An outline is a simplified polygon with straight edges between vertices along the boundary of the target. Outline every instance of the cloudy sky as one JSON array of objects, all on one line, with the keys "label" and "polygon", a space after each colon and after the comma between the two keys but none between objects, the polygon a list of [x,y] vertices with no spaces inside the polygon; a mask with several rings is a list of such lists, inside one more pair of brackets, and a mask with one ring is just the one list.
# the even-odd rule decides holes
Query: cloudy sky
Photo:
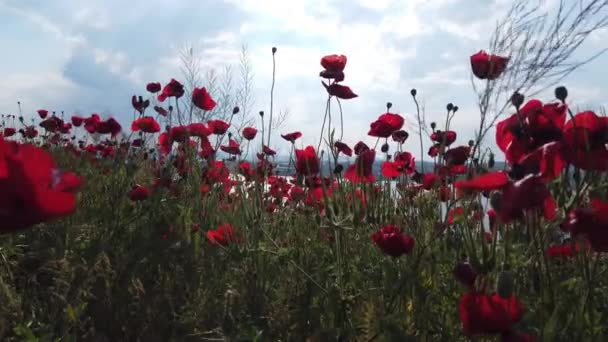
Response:
[{"label": "cloudy sky", "polygon": [[[0,55],[0,113],[17,113],[16,101],[21,101],[26,116],[39,108],[87,114],[98,112],[111,113],[125,125],[129,123],[132,113],[130,98],[132,94],[145,94],[145,84],[151,81],[168,82],[170,78],[183,79],[177,50],[185,44],[194,44],[205,68],[220,68],[226,65],[237,65],[242,44],[248,45],[255,79],[255,109],[268,111],[272,65],[271,46],[278,47],[275,104],[277,110],[288,109],[291,114],[280,131],[302,130],[305,144],[317,141],[324,110],[326,96],[318,78],[320,56],[337,52],[348,56],[345,81],[360,97],[343,103],[346,122],[345,142],[352,144],[361,139],[372,142],[366,135],[370,122],[383,112],[387,101],[394,103],[393,111],[401,113],[408,119],[406,129],[412,129],[415,108],[409,96],[409,89],[416,87],[426,108],[428,121],[441,120],[446,103],[453,102],[461,108],[453,122],[461,144],[470,139],[478,119],[471,83],[468,57],[473,53],[487,47],[494,24],[511,2],[507,0],[289,0],[136,0],[127,2],[116,0],[0,0],[0,12],[2,51]],[[566,80],[574,104],[594,108],[608,104],[608,84],[605,71],[608,67],[608,55],[603,55]],[[608,33],[604,30],[590,37],[580,49],[582,57],[607,47]],[[418,154],[416,139],[410,139],[408,147]]]}]

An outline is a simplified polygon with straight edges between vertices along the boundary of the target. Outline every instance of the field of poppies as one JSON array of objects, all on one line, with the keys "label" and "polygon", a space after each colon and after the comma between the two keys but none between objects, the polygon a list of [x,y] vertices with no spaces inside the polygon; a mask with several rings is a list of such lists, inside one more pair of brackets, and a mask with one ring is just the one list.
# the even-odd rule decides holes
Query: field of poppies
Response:
[{"label": "field of poppies", "polygon": [[[0,129],[0,341],[468,341],[608,341],[608,191],[608,118],[592,110],[572,111],[566,86],[555,87],[554,98],[530,98],[516,90],[508,95],[507,113],[496,122],[496,136],[475,139],[460,146],[451,122],[459,107],[448,103],[444,122],[418,125],[423,154],[432,169],[416,163],[413,152],[404,150],[404,141],[419,138],[404,130],[404,118],[387,103],[385,112],[372,121],[368,132],[360,132],[377,139],[374,146],[342,139],[345,128],[341,103],[358,97],[345,83],[347,56],[329,54],[320,59],[322,84],[327,91],[327,105],[316,145],[301,146],[301,132],[272,132],[272,111],[259,113],[251,125],[236,126],[241,108],[230,108],[226,116],[197,121],[191,111],[210,113],[221,104],[204,86],[188,90],[177,80],[146,84],[146,95],[132,97],[134,116],[130,127],[124,127],[114,118],[97,115],[68,116],[40,108],[31,121],[20,114],[3,114]],[[470,56],[471,75],[487,94],[516,67],[513,57],[481,51]],[[276,175],[275,148],[280,145],[290,146],[289,176]],[[497,144],[500,156],[489,152],[482,144]],[[374,174],[372,165],[382,161],[381,174]],[[494,168],[495,160],[507,162],[504,170]],[[417,89],[409,91],[418,110]]]}]

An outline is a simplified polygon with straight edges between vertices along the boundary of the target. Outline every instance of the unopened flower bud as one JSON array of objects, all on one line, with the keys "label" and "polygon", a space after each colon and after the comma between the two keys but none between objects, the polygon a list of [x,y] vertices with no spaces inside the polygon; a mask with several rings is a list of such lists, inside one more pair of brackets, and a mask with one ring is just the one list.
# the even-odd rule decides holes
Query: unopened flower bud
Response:
[{"label": "unopened flower bud", "polygon": [[334,174],[338,174],[342,172],[343,170],[343,165],[339,164],[337,164],[334,169],[333,172]]},{"label": "unopened flower bud", "polygon": [[459,107],[458,106],[454,106],[452,110],[454,113],[458,111]]},{"label": "unopened flower bud", "polygon": [[232,114],[234,115],[238,113],[239,113],[240,109],[238,106],[235,106],[233,109]]},{"label": "unopened flower bud", "polygon": [[387,111],[390,110],[391,106],[392,108],[392,103],[390,102],[388,102],[386,103]]},{"label": "unopened flower bud", "polygon": [[262,118],[264,115],[264,111],[260,111],[259,114]]},{"label": "unopened flower bud", "polygon": [[488,162],[488,167],[490,168],[494,168],[495,164],[495,158],[494,154],[490,152]]},{"label": "unopened flower bud", "polygon": [[381,151],[384,153],[388,152],[389,148],[389,144],[388,143],[384,143],[381,148]]},{"label": "unopened flower bud", "polygon": [[431,129],[435,130],[436,126],[436,123],[435,122],[431,122],[430,125]]},{"label": "unopened flower bud", "polygon": [[511,102],[516,108],[520,108],[524,101],[524,95],[518,92],[515,92],[511,97]]},{"label": "unopened flower bud", "polygon": [[276,47],[272,47],[272,54],[275,54],[277,52],[277,48]]},{"label": "unopened flower bud", "polygon": [[412,88],[410,92],[411,96],[415,97],[417,94],[417,90],[414,88]]},{"label": "unopened flower bud", "polygon": [[558,86],[560,87],[555,88],[555,97],[563,102],[564,102],[568,95],[568,91],[566,87],[562,86]]},{"label": "unopened flower bud", "polygon": [[468,143],[469,147],[473,147],[475,144],[474,140],[469,140]]},{"label": "unopened flower bud", "polygon": [[447,111],[452,111],[454,107],[455,106],[451,103],[448,103],[446,107]]}]

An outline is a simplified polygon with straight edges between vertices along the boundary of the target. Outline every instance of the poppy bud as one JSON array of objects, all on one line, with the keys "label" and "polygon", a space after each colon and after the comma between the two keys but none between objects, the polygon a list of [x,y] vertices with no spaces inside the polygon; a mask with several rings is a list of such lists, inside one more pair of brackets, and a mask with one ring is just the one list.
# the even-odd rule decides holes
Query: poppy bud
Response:
[{"label": "poppy bud", "polygon": [[173,106],[170,105],[168,108],[169,111],[171,112],[173,110]]},{"label": "poppy bud", "polygon": [[563,86],[558,86],[560,87],[555,88],[555,97],[563,102],[564,102],[568,95],[568,91],[567,88]]},{"label": "poppy bud", "polygon": [[231,138],[232,137],[232,133],[230,132],[228,132],[228,137]]},{"label": "poppy bud", "polygon": [[388,143],[384,143],[381,148],[381,151],[384,153],[388,152],[389,148],[389,147]]},{"label": "poppy bud", "polygon": [[472,147],[476,144],[475,143],[474,140],[469,140],[468,143],[469,146]]},{"label": "poppy bud", "polygon": [[452,103],[448,103],[446,107],[447,111],[452,111],[454,106]]},{"label": "poppy bud", "polygon": [[436,123],[435,122],[431,122],[430,125],[431,129],[435,130],[436,126]]},{"label": "poppy bud", "polygon": [[343,165],[339,164],[337,164],[334,169],[333,172],[334,174],[338,174],[342,172],[343,170]]},{"label": "poppy bud", "polygon": [[511,297],[513,293],[514,287],[514,279],[512,273],[509,271],[501,271],[498,276],[496,286],[498,295],[503,299],[507,299]]},{"label": "poppy bud", "polygon": [[238,106],[235,106],[233,109],[232,114],[234,115],[238,113],[239,113],[240,109]]},{"label": "poppy bud", "polygon": [[392,108],[392,103],[390,102],[388,102],[386,103],[387,111],[390,110],[391,106]]},{"label": "poppy bud", "polygon": [[21,116],[19,116],[18,120],[21,122],[25,121],[23,120],[25,119]]},{"label": "poppy bud", "polygon": [[275,54],[277,52],[277,48],[276,47],[272,47],[272,54]]},{"label": "poppy bud", "polygon": [[488,167],[490,168],[494,168],[495,164],[495,157],[493,153],[490,153],[489,156],[488,163]]},{"label": "poppy bud", "polygon": [[454,106],[452,110],[453,110],[454,113],[458,111],[459,107],[458,106]]},{"label": "poppy bud", "polygon": [[511,97],[511,102],[516,108],[520,108],[520,107],[523,103],[525,98],[523,97],[525,96],[518,92],[514,92],[512,96]]},{"label": "poppy bud", "polygon": [[411,96],[415,97],[417,94],[417,90],[414,88],[412,88],[410,92]]},{"label": "poppy bud", "polygon": [[264,115],[264,111],[260,111],[259,114],[262,118]]}]

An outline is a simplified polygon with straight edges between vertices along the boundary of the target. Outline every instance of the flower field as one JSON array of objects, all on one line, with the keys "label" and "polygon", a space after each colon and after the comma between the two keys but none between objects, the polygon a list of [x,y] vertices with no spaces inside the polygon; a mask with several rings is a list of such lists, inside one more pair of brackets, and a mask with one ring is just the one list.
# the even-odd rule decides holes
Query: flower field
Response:
[{"label": "flower field", "polygon": [[[204,86],[189,90],[178,80],[147,83],[145,95],[131,97],[134,114],[130,127],[123,127],[117,119],[96,114],[72,117],[41,108],[31,121],[21,114],[3,114],[0,129],[0,341],[578,341],[608,341],[608,118],[593,109],[573,110],[566,86],[555,87],[553,97],[541,98],[509,90],[505,115],[496,120],[494,136],[479,136],[462,145],[451,125],[452,117],[463,114],[455,104],[446,105],[444,122],[417,123],[426,169],[403,144],[418,137],[404,129],[405,118],[387,103],[385,113],[376,113],[364,135],[375,138],[376,144],[342,140],[348,125],[341,104],[359,97],[348,85],[347,57],[339,53],[321,57],[319,75],[328,98],[317,145],[302,146],[300,131],[272,132],[272,110],[259,112],[252,124],[241,128],[235,124],[242,112],[237,105],[224,118],[193,119],[192,110],[210,113],[221,103]],[[513,56],[481,51],[470,56],[471,78],[488,93],[517,67]],[[289,146],[288,176],[276,175],[277,147]],[[408,91],[420,117],[417,89]],[[497,145],[498,155],[488,151],[482,144]],[[382,164],[379,174],[373,171],[374,162]],[[496,169],[495,162],[505,161],[505,168]]]}]

